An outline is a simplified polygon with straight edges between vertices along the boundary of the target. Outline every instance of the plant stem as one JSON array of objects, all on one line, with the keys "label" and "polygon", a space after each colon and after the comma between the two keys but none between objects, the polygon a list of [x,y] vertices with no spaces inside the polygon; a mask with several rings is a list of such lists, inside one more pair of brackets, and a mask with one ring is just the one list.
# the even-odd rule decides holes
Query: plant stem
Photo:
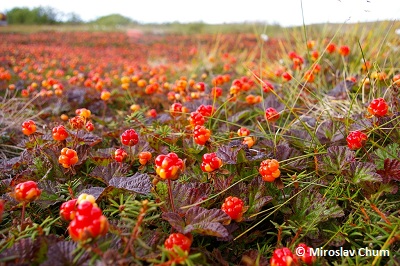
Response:
[{"label": "plant stem", "polygon": [[175,212],[176,212],[175,208],[174,203],[172,192],[171,180],[169,178],[167,182],[168,187],[169,197],[172,211]]},{"label": "plant stem", "polygon": [[26,202],[24,201],[22,206],[21,221],[21,227],[24,223],[25,219],[25,214]]}]

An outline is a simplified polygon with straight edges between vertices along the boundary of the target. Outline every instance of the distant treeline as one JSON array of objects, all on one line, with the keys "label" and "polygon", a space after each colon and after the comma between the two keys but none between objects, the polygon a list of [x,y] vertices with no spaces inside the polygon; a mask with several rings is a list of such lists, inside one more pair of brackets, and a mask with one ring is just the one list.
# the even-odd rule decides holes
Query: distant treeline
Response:
[{"label": "distant treeline", "polygon": [[[66,14],[51,7],[36,7],[31,9],[24,7],[20,8],[16,7],[6,12],[7,21],[10,25],[14,24],[15,25],[19,24],[30,25],[41,25],[64,24],[80,24],[85,23],[78,14],[74,13],[68,13]],[[122,16],[118,14],[111,14],[113,15],[104,16],[92,21],[86,23],[92,23],[110,26],[131,24],[135,22],[129,18]]]}]

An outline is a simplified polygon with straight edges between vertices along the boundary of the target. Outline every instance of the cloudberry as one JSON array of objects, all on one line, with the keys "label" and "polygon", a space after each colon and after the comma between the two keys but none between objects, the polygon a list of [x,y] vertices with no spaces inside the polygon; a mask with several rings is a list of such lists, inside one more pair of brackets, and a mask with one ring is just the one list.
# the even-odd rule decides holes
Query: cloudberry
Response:
[{"label": "cloudberry", "polygon": [[372,100],[368,107],[368,112],[372,115],[379,117],[385,116],[387,114],[389,106],[383,98],[378,98],[373,100]]},{"label": "cloudberry", "polygon": [[76,211],[77,199],[73,199],[63,203],[62,204],[60,208],[60,215],[63,220],[67,221],[71,221],[74,219]]},{"label": "cloudberry", "polygon": [[222,211],[223,211],[231,217],[231,219],[239,221],[242,218],[244,210],[244,202],[240,199],[236,197],[230,196],[228,197],[227,197],[221,207]]},{"label": "cloudberry", "polygon": [[350,132],[346,139],[348,147],[352,150],[356,150],[359,149],[364,146],[365,142],[367,139],[367,135],[364,133],[360,131],[357,130],[355,131]]},{"label": "cloudberry", "polygon": [[38,187],[36,182],[32,181],[25,181],[27,182],[20,183],[15,187],[14,191],[15,199],[20,202],[30,202],[35,200],[39,198],[41,194],[41,191]]},{"label": "cloudberry", "polygon": [[59,162],[64,168],[68,168],[70,167],[78,162],[78,158],[77,153],[75,150],[67,148],[63,148],[61,151],[61,155],[59,157]]},{"label": "cloudberry", "polygon": [[[301,255],[300,259],[307,265],[312,265],[315,263],[316,259],[316,257],[311,254],[311,250],[310,247],[303,243],[300,243],[296,248],[296,253],[300,253],[297,255]],[[302,255],[300,254],[304,254]],[[300,251],[302,252],[299,252]]]},{"label": "cloudberry", "polygon": [[156,172],[160,177],[162,179],[169,179],[174,180],[178,178],[179,174],[179,170],[183,170],[184,165],[182,159],[181,159],[174,153],[170,153],[166,155],[158,155],[155,160]]},{"label": "cloudberry", "polygon": [[23,134],[27,135],[28,136],[36,132],[36,126],[35,122],[31,120],[27,120],[22,123],[22,130]]},{"label": "cloudberry", "polygon": [[152,154],[151,153],[147,151],[142,151],[144,152],[140,152],[138,156],[139,158],[139,163],[142,165],[148,164],[146,163],[152,158]]},{"label": "cloudberry", "polygon": [[209,139],[211,135],[211,131],[203,126],[196,125],[194,131],[194,141],[199,145],[205,145],[205,144]]},{"label": "cloudberry", "polygon": [[293,266],[298,265],[298,261],[297,257],[287,248],[285,247],[283,248],[275,249],[273,253],[273,255],[270,261],[270,265],[273,266]]},{"label": "cloudberry", "polygon": [[174,251],[174,246],[177,246],[184,251],[189,252],[192,243],[191,239],[183,234],[179,233],[171,233],[168,238],[165,240],[164,245],[167,250]]},{"label": "cloudberry", "polygon": [[222,160],[218,157],[217,157],[216,153],[207,153],[202,156],[202,160],[201,167],[202,171],[207,172],[211,172],[221,167],[222,165]]},{"label": "cloudberry", "polygon": [[270,107],[265,110],[265,117],[268,122],[274,122],[278,120],[280,116],[278,112],[277,112],[275,108]]},{"label": "cloudberry", "polygon": [[262,161],[259,168],[259,172],[261,175],[263,180],[268,182],[272,182],[277,178],[280,176],[279,163],[277,160],[273,159],[267,159],[263,161]]},{"label": "cloudberry", "polygon": [[114,158],[116,162],[122,162],[128,154],[127,153],[124,149],[120,148],[116,150],[115,150],[114,154]]},{"label": "cloudberry", "polygon": [[65,140],[68,136],[69,135],[64,126],[62,125],[58,126],[57,126],[52,129],[52,135],[54,140],[61,141]]},{"label": "cloudberry", "polygon": [[124,145],[129,146],[133,146],[137,144],[139,140],[138,137],[138,135],[134,129],[129,129],[122,133],[121,137],[121,143]]}]

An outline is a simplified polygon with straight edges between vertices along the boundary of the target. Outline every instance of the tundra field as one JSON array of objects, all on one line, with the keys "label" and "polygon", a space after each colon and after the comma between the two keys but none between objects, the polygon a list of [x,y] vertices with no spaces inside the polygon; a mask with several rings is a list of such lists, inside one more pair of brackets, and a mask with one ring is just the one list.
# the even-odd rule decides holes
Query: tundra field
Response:
[{"label": "tundra field", "polygon": [[67,27],[34,28],[7,26],[0,30],[0,265],[270,265],[400,265],[400,97],[400,22],[316,25],[293,28],[245,27],[239,32],[237,24],[232,31],[205,27],[179,28],[169,31],[162,27],[155,31],[148,28],[103,30]]}]

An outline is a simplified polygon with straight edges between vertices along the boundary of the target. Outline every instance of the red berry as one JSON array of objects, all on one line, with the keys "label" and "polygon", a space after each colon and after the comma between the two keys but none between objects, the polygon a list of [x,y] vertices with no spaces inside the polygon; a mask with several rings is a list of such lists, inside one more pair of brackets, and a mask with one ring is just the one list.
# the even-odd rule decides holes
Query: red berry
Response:
[{"label": "red berry", "polygon": [[211,172],[221,167],[222,165],[222,160],[218,157],[217,157],[216,153],[207,153],[202,156],[202,160],[201,167],[202,171],[207,172]]},{"label": "red berry", "polygon": [[71,221],[73,220],[75,216],[76,210],[77,199],[73,199],[63,203],[60,208],[60,215],[63,220],[67,221]]},{"label": "red berry", "polygon": [[275,249],[273,253],[273,255],[270,261],[270,265],[273,266],[293,266],[298,265],[298,261],[297,257],[287,248],[285,247],[283,248]]},{"label": "red berry", "polygon": [[54,140],[61,141],[65,140],[68,136],[69,135],[64,126],[62,125],[55,127],[52,130],[52,135]]},{"label": "red berry", "polygon": [[280,116],[278,112],[274,108],[270,107],[265,110],[265,117],[268,122],[274,122],[278,120]]},{"label": "red berry", "polygon": [[184,251],[189,252],[192,243],[191,239],[183,234],[179,233],[173,233],[165,240],[164,245],[167,250],[174,251],[174,246],[177,246]]},{"label": "red berry", "polygon": [[139,158],[139,163],[142,165],[148,164],[146,163],[152,158],[152,154],[151,153],[147,151],[142,151],[144,152],[140,152],[138,156]]},{"label": "red berry", "polygon": [[120,148],[116,150],[115,150],[114,154],[114,158],[116,162],[122,162],[125,158],[128,155],[124,149]]},{"label": "red berry", "polygon": [[340,47],[339,50],[339,54],[343,56],[348,56],[350,52],[350,48],[346,45],[344,45]]},{"label": "red berry", "polygon": [[211,135],[211,131],[203,126],[196,125],[194,131],[194,141],[199,145],[205,145],[205,144],[209,139]]},{"label": "red berry", "polygon": [[249,149],[250,148],[255,144],[255,139],[253,137],[249,136],[246,137],[245,136],[242,142],[243,145],[247,145]]},{"label": "red berry", "polygon": [[184,165],[182,159],[181,159],[174,153],[170,153],[166,155],[158,155],[155,160],[156,172],[160,177],[162,179],[169,179],[174,180],[178,178],[179,176],[179,170],[183,170]]},{"label": "red berry", "polygon": [[77,153],[75,150],[67,148],[63,148],[61,151],[61,155],[59,157],[59,162],[64,168],[68,168],[70,167],[78,162],[78,158]]},{"label": "red berry", "polygon": [[263,83],[262,87],[264,92],[267,93],[274,90],[274,86],[271,82],[267,81],[263,81]]},{"label": "red berry", "polygon": [[196,89],[201,92],[205,91],[205,83],[203,82],[199,82],[195,85],[195,89]]},{"label": "red berry", "polygon": [[0,199],[0,222],[2,220],[2,216],[4,211],[4,207],[5,203],[4,200]]},{"label": "red berry", "polygon": [[69,121],[69,123],[73,129],[79,129],[83,128],[83,127],[85,123],[85,119],[83,117],[79,116],[76,116],[72,118]]},{"label": "red berry", "polygon": [[196,112],[191,112],[190,117],[188,120],[192,127],[193,126],[200,125],[200,126],[204,125],[205,121],[205,119],[203,115],[199,112],[195,111]]},{"label": "red berry", "polygon": [[296,253],[298,256],[301,255],[300,258],[304,263],[308,265],[312,265],[316,261],[316,257],[311,254],[311,249],[306,244],[302,243],[300,243],[296,248]]},{"label": "red berry", "polygon": [[77,109],[75,112],[76,115],[80,116],[85,119],[89,119],[91,115],[91,111],[85,108],[80,108],[82,109]]},{"label": "red berry", "polygon": [[326,49],[329,54],[333,54],[331,53],[335,52],[336,48],[336,45],[333,43],[329,43]]},{"label": "red berry", "polygon": [[366,134],[360,131],[357,130],[355,131],[350,132],[346,139],[348,147],[352,150],[356,150],[359,149],[364,146],[365,142],[367,139],[368,138]]},{"label": "red berry", "polygon": [[213,98],[219,98],[222,94],[222,88],[218,87],[213,87],[211,91],[211,94]]},{"label": "red berry", "polygon": [[231,217],[231,219],[239,221],[242,217],[244,212],[244,202],[240,199],[236,197],[230,196],[228,197],[227,197],[221,207],[222,211],[223,211]]},{"label": "red berry", "polygon": [[372,100],[368,107],[368,112],[372,115],[379,117],[385,116],[387,114],[389,106],[383,98],[379,98]]},{"label": "red berry", "polygon": [[90,121],[88,121],[85,126],[86,130],[90,132],[94,130],[95,129],[94,124]]},{"label": "red berry", "polygon": [[250,135],[250,130],[244,127],[241,127],[237,132],[237,134],[241,137],[245,137]]},{"label": "red berry", "polygon": [[[99,208],[93,205],[92,208],[88,207],[87,210],[83,213],[78,210],[74,218],[70,223],[68,229],[69,233],[71,237],[74,241],[84,241],[90,238],[95,238],[101,235],[105,235],[108,231],[109,224],[107,218],[104,216]],[[79,209],[80,205],[84,204],[89,206],[91,204],[86,201],[78,205],[77,209]],[[90,212],[86,211],[89,210],[90,208]]]},{"label": "red berry", "polygon": [[197,112],[201,113],[204,117],[210,117],[214,114],[215,110],[213,106],[211,105],[201,105],[197,108]]},{"label": "red berry", "polygon": [[138,137],[138,135],[134,129],[129,129],[122,133],[121,137],[121,143],[124,145],[129,146],[133,146],[137,144],[139,140]]},{"label": "red berry", "polygon": [[27,182],[20,183],[15,187],[14,192],[15,198],[17,201],[24,202],[30,202],[35,200],[40,197],[41,193],[41,191],[38,187],[36,182],[32,181],[25,181]]},{"label": "red berry", "polygon": [[36,126],[35,122],[31,120],[27,120],[22,123],[22,130],[23,134],[27,135],[28,136],[36,132]]},{"label": "red berry", "polygon": [[288,72],[284,72],[283,74],[282,72],[282,78],[286,81],[290,81],[292,79],[292,75]]},{"label": "red berry", "polygon": [[181,114],[182,112],[182,104],[180,103],[175,103],[173,104],[172,104],[169,110],[170,110],[171,117],[172,116],[177,116]]},{"label": "red berry", "polygon": [[280,176],[279,163],[277,160],[273,159],[267,159],[263,161],[262,161],[259,168],[259,172],[261,175],[263,180],[268,182],[272,182],[277,178]]}]

